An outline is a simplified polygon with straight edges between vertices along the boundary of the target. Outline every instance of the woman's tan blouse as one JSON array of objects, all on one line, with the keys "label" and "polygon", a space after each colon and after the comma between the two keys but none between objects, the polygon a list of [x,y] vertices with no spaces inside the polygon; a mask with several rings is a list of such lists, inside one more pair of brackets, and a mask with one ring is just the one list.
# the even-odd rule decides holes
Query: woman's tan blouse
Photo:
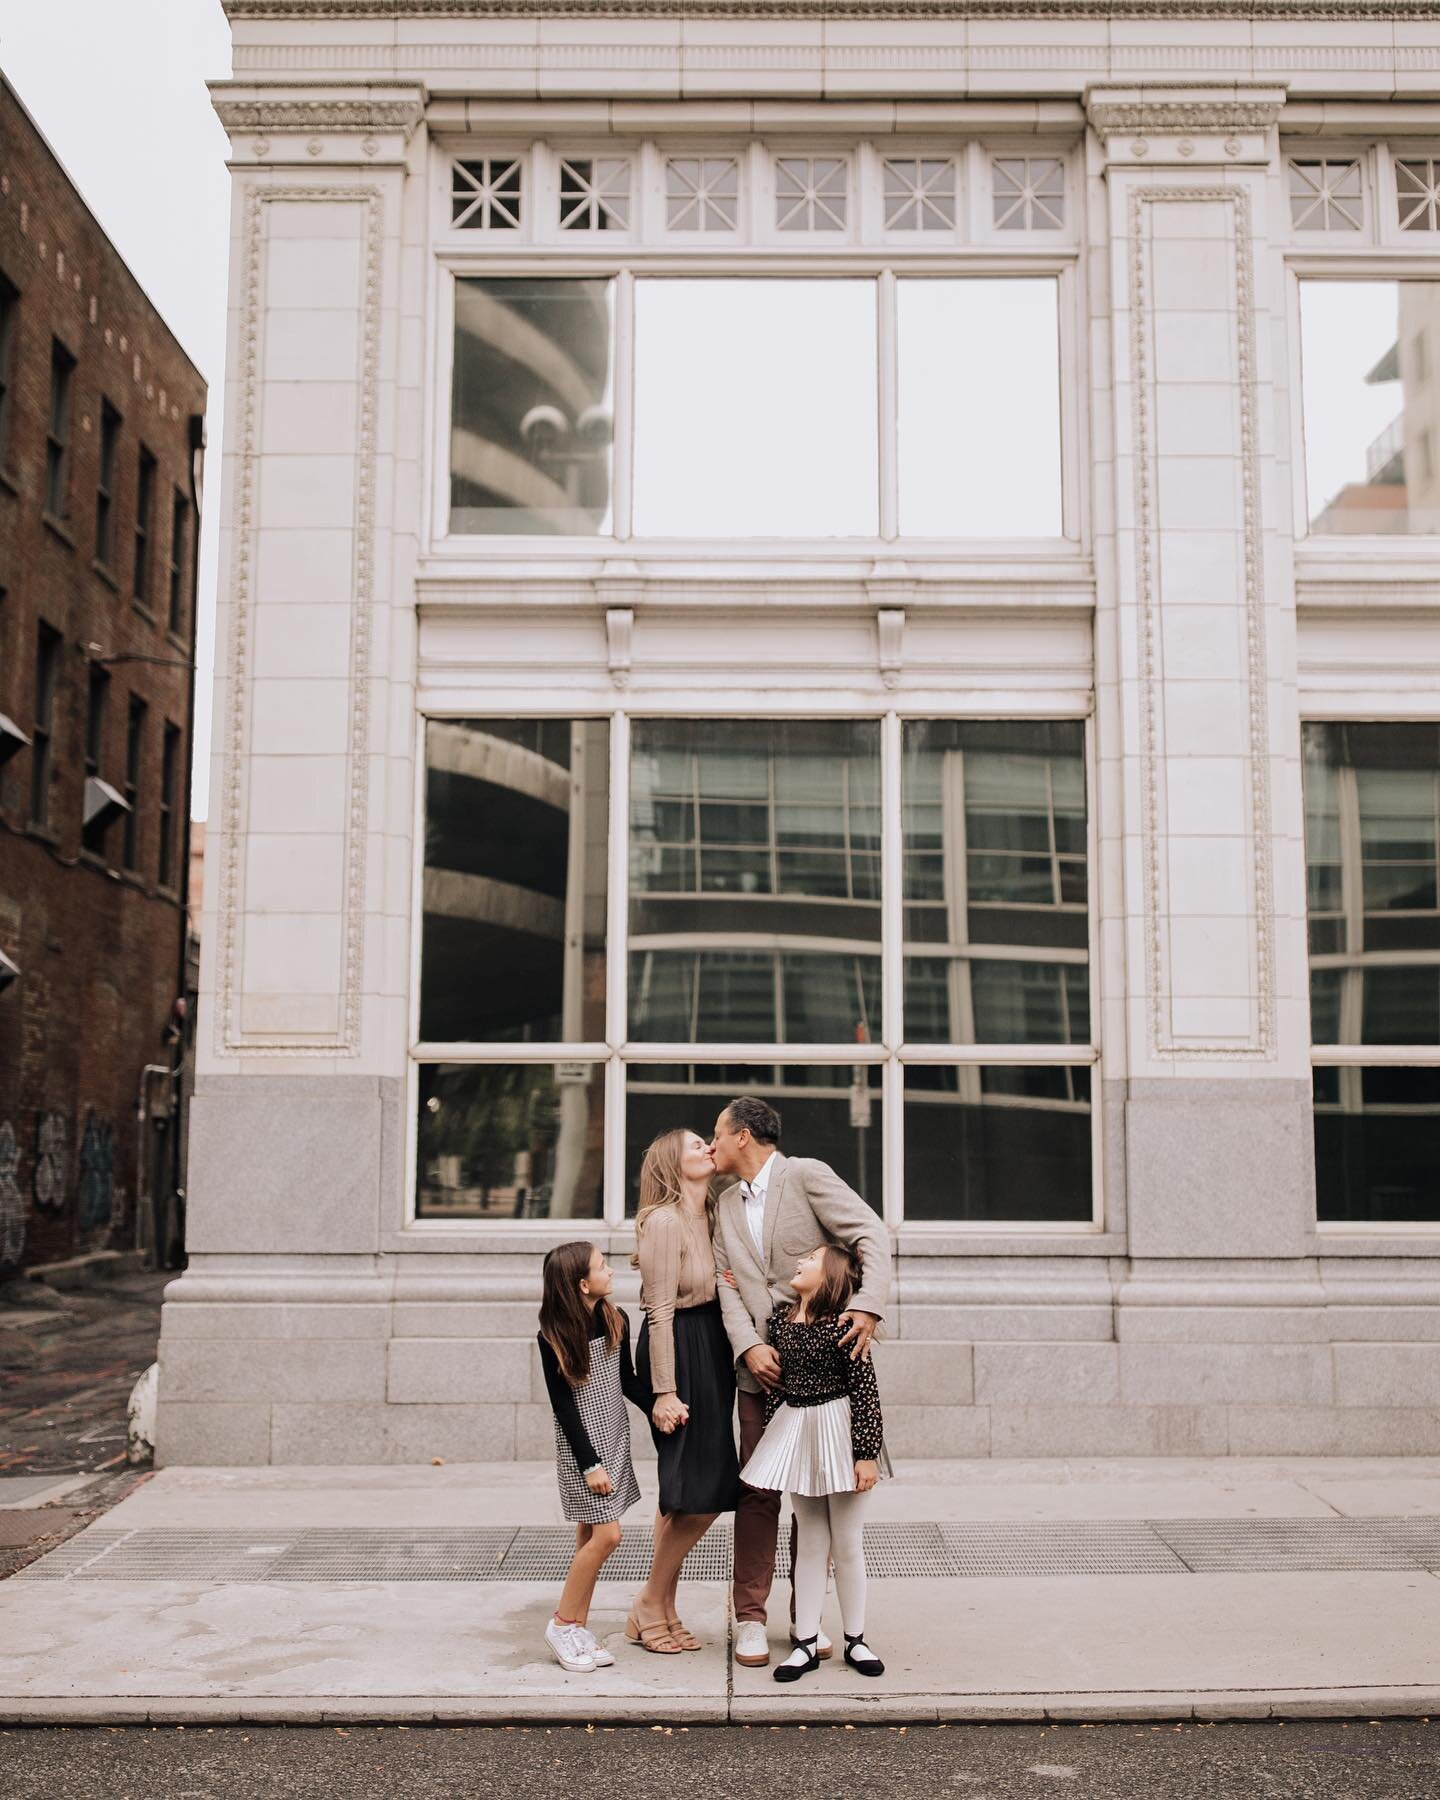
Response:
[{"label": "woman's tan blouse", "polygon": [[650,1380],[656,1395],[676,1392],[673,1313],[711,1302],[716,1298],[716,1270],[707,1216],[703,1211],[697,1216],[672,1204],[650,1212],[639,1232],[637,1245],[641,1278],[641,1300],[649,1325]]}]

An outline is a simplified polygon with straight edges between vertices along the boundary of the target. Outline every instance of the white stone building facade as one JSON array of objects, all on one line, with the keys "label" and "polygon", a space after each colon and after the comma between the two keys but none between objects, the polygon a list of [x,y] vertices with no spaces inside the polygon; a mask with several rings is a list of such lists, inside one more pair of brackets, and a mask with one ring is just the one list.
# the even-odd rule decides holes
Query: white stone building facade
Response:
[{"label": "white stone building facade", "polygon": [[1428,387],[1440,363],[1440,23],[1425,0],[1092,0],[585,7],[464,0],[228,0],[236,62],[215,100],[231,138],[234,196],[215,739],[187,1271],[166,1296],[158,1444],[163,1462],[361,1462],[546,1456],[551,1430],[532,1350],[540,1258],[549,1243],[587,1235],[624,1268],[639,1154],[657,1129],[710,1123],[735,1091],[774,1097],[790,1148],[834,1161],[893,1227],[898,1287],[880,1374],[898,1456],[1440,1452],[1440,588]]}]

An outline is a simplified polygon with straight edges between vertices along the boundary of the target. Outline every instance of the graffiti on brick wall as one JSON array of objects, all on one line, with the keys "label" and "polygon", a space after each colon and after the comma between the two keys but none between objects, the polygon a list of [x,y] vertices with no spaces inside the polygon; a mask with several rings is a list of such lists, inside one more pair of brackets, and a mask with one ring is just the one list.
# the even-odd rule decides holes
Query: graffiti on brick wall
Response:
[{"label": "graffiti on brick wall", "polygon": [[57,1210],[64,1206],[68,1197],[67,1183],[69,1130],[66,1114],[54,1110],[37,1114],[33,1182],[33,1194],[37,1206]]},{"label": "graffiti on brick wall", "polygon": [[114,1126],[107,1120],[99,1120],[93,1110],[87,1114],[79,1155],[78,1201],[80,1226],[86,1230],[112,1223],[112,1208],[115,1197],[114,1182]]},{"label": "graffiti on brick wall", "polygon": [[19,1147],[13,1124],[4,1120],[0,1125],[0,1264],[18,1264],[25,1241],[25,1223],[23,1201],[17,1178]]}]

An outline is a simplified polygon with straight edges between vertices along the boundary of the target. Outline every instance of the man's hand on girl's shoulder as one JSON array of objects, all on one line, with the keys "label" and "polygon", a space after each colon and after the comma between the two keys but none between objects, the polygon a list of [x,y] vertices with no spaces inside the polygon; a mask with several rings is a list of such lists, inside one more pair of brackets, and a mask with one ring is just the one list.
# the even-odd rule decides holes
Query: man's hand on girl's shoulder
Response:
[{"label": "man's hand on girl's shoulder", "polygon": [[851,1360],[859,1358],[870,1360],[870,1344],[880,1321],[877,1316],[864,1311],[848,1310],[840,1315],[840,1325],[849,1327],[840,1336],[838,1341],[841,1347],[851,1346]]}]

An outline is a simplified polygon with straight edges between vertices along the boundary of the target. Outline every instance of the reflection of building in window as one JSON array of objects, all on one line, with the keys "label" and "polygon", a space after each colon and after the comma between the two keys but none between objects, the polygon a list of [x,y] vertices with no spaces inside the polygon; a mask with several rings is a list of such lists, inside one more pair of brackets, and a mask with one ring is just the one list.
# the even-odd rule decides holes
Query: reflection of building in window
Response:
[{"label": "reflection of building in window", "polygon": [[1428,532],[1440,529],[1440,473],[1436,469],[1433,448],[1440,423],[1440,395],[1430,377],[1431,347],[1440,341],[1440,282],[1404,281],[1395,284],[1398,296],[1396,339],[1364,377],[1369,386],[1398,385],[1396,415],[1365,447],[1365,481],[1349,483],[1325,505],[1312,523],[1313,531],[1336,534],[1382,534]]},{"label": "reflection of building in window", "polygon": [[631,785],[631,1036],[649,1042],[846,1042],[879,1037],[880,835],[878,729],[872,724],[790,721],[640,722],[635,727]]},{"label": "reflection of building in window", "polygon": [[603,280],[461,280],[456,282],[451,464],[451,526],[457,532],[595,533],[605,527],[610,501],[610,442],[611,284]]},{"label": "reflection of building in window", "polygon": [[[528,721],[431,721],[427,728],[427,805],[420,1036],[429,1041],[595,1043],[604,1037],[609,728],[604,721],[532,720]],[[422,1210],[522,1216],[581,1216],[600,1188],[603,1069],[582,1061],[540,1065],[454,1065],[424,1072],[433,1087],[421,1112],[420,1179]]]},{"label": "reflection of building in window", "polygon": [[[1318,1045],[1440,1046],[1440,729],[1435,724],[1306,725],[1304,765],[1313,1042]],[[1440,1162],[1440,1068],[1343,1064],[1315,1069],[1318,1183],[1322,1217],[1415,1219],[1436,1217]]]}]

